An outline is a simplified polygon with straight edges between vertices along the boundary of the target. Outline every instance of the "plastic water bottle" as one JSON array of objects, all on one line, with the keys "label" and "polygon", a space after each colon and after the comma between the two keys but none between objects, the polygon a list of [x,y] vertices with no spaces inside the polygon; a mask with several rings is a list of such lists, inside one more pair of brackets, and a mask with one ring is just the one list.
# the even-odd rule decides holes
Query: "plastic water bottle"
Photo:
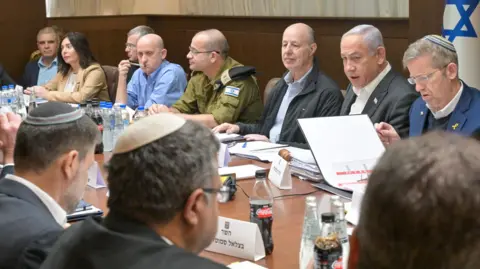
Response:
[{"label": "plastic water bottle", "polygon": [[113,112],[114,118],[114,122],[113,141],[113,146],[115,145],[119,137],[122,133],[124,130],[124,125],[122,117],[122,112],[120,107],[121,106],[116,104],[112,112]]},{"label": "plastic water bottle", "polygon": [[137,109],[136,113],[134,114],[133,119],[134,122],[140,120],[142,118],[146,117],[147,115],[143,106],[139,106]]},{"label": "plastic water bottle", "polygon": [[19,85],[17,85],[14,91],[16,95],[17,105],[17,113],[23,118],[21,119],[25,119],[27,115],[27,109],[25,104],[23,91],[23,87]]},{"label": "plastic water bottle", "polygon": [[15,85],[11,84],[8,87],[8,94],[11,101],[11,106],[12,110],[14,113],[18,113],[17,92],[16,94],[15,87]]},{"label": "plastic water bottle", "polygon": [[273,196],[271,190],[267,184],[266,179],[266,170],[260,170],[255,173],[256,180],[253,189],[252,193],[249,198],[250,206],[250,222],[255,223],[258,225],[263,241],[265,249],[265,254],[268,255],[273,252],[274,246],[272,235],[273,215]]},{"label": "plastic water bottle", "polygon": [[111,152],[113,149],[113,138],[114,132],[115,120],[111,105],[107,103],[108,104],[104,104],[102,111],[103,111],[103,128],[104,126],[103,133],[102,141],[103,139],[104,152]]},{"label": "plastic water bottle", "polygon": [[125,104],[121,104],[120,106],[121,112],[123,123],[124,129],[125,129],[129,126],[130,122],[130,115],[127,110]]},{"label": "plastic water bottle", "polygon": [[305,269],[309,263],[313,258],[315,241],[315,240],[321,233],[320,224],[320,220],[318,216],[317,199],[313,196],[307,196],[305,199],[305,211],[304,218],[303,229],[300,248],[300,257],[299,259],[300,269]]}]

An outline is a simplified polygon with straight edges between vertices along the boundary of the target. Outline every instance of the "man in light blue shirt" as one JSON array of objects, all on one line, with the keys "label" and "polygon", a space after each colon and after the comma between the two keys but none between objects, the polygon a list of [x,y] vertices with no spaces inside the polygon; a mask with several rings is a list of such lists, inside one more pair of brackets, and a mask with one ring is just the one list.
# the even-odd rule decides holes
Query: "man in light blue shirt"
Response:
[{"label": "man in light blue shirt", "polygon": [[57,60],[56,56],[58,51],[59,41],[59,37],[56,31],[51,27],[48,27],[41,29],[37,35],[37,47],[41,54],[40,60],[36,61],[32,61],[27,64],[21,82],[22,86],[26,87],[30,87],[38,85],[44,85],[52,79],[57,73]]},{"label": "man in light blue shirt", "polygon": [[[161,104],[170,106],[178,100],[182,95],[187,85],[186,75],[182,67],[166,60],[167,51],[164,47],[163,41],[160,36],[153,34],[149,34],[140,38],[137,43],[137,52],[140,68],[135,72],[126,89],[119,87],[117,91],[116,103],[126,103],[130,108],[135,109],[140,106],[147,108],[154,104]],[[127,72],[120,70],[118,76],[127,76]]]}]

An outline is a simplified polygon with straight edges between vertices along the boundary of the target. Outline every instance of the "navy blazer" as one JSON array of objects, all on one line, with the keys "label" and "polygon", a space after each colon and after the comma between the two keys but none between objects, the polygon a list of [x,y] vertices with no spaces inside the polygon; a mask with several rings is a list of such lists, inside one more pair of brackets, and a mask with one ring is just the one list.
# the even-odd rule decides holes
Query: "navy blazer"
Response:
[{"label": "navy blazer", "polygon": [[21,84],[24,88],[29,87],[31,87],[37,85],[38,78],[39,72],[40,69],[38,64],[38,60],[34,61],[32,61],[28,62],[25,68],[24,73],[22,77]]},{"label": "navy blazer", "polygon": [[[447,127],[448,125],[447,131],[449,131],[468,136],[471,136],[480,126],[480,91],[474,88],[470,87],[463,81],[463,91],[459,101],[451,115]],[[426,123],[426,119],[429,111],[424,100],[420,96],[413,104],[410,111],[410,136],[418,136],[422,135]]]},{"label": "navy blazer", "polygon": [[3,178],[0,182],[0,239],[0,266],[2,269],[25,268],[39,268],[41,264],[44,260],[58,237],[63,232],[63,228],[58,224],[48,209],[38,197],[38,196],[27,187],[22,184],[15,181]]},{"label": "navy blazer", "polygon": [[0,65],[0,86],[13,84],[15,85],[17,84],[9,75],[1,64]]}]

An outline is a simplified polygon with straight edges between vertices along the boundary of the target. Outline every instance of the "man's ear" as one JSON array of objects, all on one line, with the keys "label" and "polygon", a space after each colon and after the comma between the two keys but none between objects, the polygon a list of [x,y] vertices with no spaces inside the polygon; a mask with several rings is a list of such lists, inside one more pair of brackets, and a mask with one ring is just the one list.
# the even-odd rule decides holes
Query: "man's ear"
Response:
[{"label": "man's ear", "polygon": [[199,217],[200,213],[204,210],[206,200],[205,194],[202,189],[196,189],[188,198],[183,209],[183,216],[187,224],[193,226],[197,225],[199,222]]},{"label": "man's ear", "polygon": [[317,49],[317,45],[316,43],[312,43],[310,46],[310,51],[311,49],[310,56],[313,56],[315,53]]},{"label": "man's ear", "polygon": [[381,46],[376,49],[377,58],[377,64],[381,65],[382,64],[386,61],[386,48],[382,46]]},{"label": "man's ear", "polygon": [[348,260],[348,268],[351,269],[356,269],[358,264],[359,249],[359,245],[356,228],[355,228],[349,241],[350,249]]},{"label": "man's ear", "polygon": [[61,170],[64,174],[67,179],[69,180],[73,178],[76,174],[79,168],[80,164],[79,156],[78,151],[74,150],[72,150],[67,153],[63,154],[58,161],[60,165]]},{"label": "man's ear", "polygon": [[161,50],[161,56],[162,60],[166,59],[167,55],[167,48],[166,50],[165,48]]},{"label": "man's ear", "polygon": [[449,63],[446,67],[446,72],[445,72],[448,79],[452,80],[458,77],[458,66],[454,63]]}]

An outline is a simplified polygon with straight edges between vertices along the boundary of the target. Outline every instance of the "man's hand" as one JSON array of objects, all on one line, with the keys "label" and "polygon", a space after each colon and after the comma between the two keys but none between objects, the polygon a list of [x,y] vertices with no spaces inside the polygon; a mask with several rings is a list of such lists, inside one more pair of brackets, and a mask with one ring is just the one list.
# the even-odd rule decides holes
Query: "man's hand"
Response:
[{"label": "man's hand", "polygon": [[128,72],[131,66],[130,62],[127,60],[122,60],[119,64],[118,66],[119,76],[123,77],[127,77]]},{"label": "man's hand", "polygon": [[225,132],[229,134],[234,133],[239,133],[240,129],[238,125],[228,123],[224,123],[222,124],[217,126],[212,129],[213,132],[216,133],[220,133]]},{"label": "man's hand", "polygon": [[151,115],[152,115],[164,112],[170,112],[169,108],[167,106],[158,104],[152,104],[148,109],[148,114]]},{"label": "man's hand", "polygon": [[390,124],[383,122],[375,124],[375,128],[380,139],[385,146],[392,144],[392,143],[401,139],[400,137],[394,128]]},{"label": "man's hand", "polygon": [[21,122],[21,118],[19,115],[9,112],[5,114],[0,114],[0,148],[4,154],[4,163],[13,163],[13,155],[14,151],[17,132]]},{"label": "man's hand", "polygon": [[32,91],[34,91],[36,96],[42,98],[47,99],[45,98],[48,92],[49,91],[45,88],[41,86],[32,86],[34,87],[30,87],[25,90],[24,91],[25,94],[30,95],[32,94]]},{"label": "man's hand", "polygon": [[265,135],[253,134],[247,134],[249,135],[245,135],[244,138],[248,141],[261,141],[270,142],[268,138],[269,137],[263,136]]}]

